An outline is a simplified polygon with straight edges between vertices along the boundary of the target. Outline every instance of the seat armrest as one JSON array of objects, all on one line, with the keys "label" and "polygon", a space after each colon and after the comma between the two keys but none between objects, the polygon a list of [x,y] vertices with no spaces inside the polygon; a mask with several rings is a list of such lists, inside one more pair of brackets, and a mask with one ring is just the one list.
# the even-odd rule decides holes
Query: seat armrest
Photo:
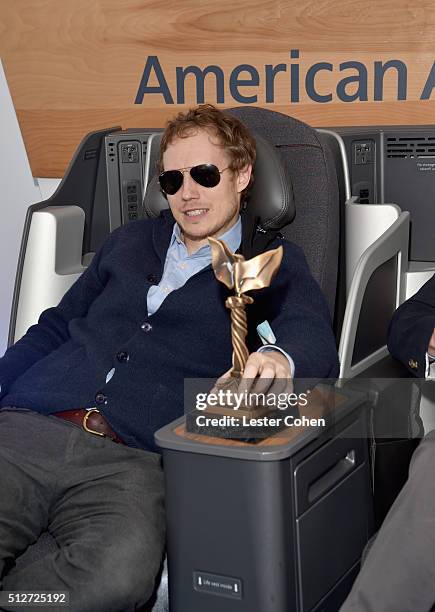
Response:
[{"label": "seat armrest", "polygon": [[346,293],[349,294],[351,284],[360,258],[367,248],[377,241],[384,233],[399,217],[402,211],[396,204],[360,204],[355,196],[353,196],[345,202],[345,225],[346,247]]},{"label": "seat armrest", "polygon": [[49,206],[35,211],[30,215],[26,242],[23,245],[24,255],[21,261],[21,266],[17,273],[16,287],[12,311],[10,337],[15,342],[22,337],[30,326],[36,323],[41,313],[46,309],[58,304],[65,293],[85,269],[82,264],[82,250],[85,216],[83,211],[79,206],[70,205],[68,206]]},{"label": "seat armrest", "polygon": [[[391,298],[393,305],[393,311],[403,301],[405,290],[405,276],[408,260],[409,212],[400,212],[397,217],[385,231],[378,229],[380,236],[364,250],[357,263],[350,284],[340,340],[339,353],[341,367],[340,372],[340,378],[352,378],[388,354],[386,343],[387,331],[389,321],[385,323],[384,327],[381,331],[385,338],[385,344],[379,347],[372,353],[360,359],[357,363],[353,363],[353,358],[358,326],[361,315],[363,301],[369,282],[382,265],[396,258],[396,277]],[[376,319],[372,319],[371,329],[366,329],[364,333],[369,334],[375,330]],[[372,300],[374,303],[370,305],[376,316],[376,299],[380,296],[373,296]],[[372,206],[373,210],[382,208],[382,206]],[[397,207],[391,205],[390,213]],[[379,335],[379,325],[376,332]]]}]

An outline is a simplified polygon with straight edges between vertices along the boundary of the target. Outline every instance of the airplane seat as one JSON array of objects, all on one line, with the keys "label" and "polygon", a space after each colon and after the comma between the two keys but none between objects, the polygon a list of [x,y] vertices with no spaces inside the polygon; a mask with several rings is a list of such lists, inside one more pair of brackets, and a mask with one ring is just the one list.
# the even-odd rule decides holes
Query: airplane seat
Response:
[{"label": "airplane seat", "polygon": [[[339,139],[330,132],[317,131],[294,119],[268,110],[248,107],[229,110],[249,126],[259,138],[259,160],[254,171],[258,180],[251,197],[252,210],[258,210],[264,227],[276,229],[304,249],[312,273],[324,292],[332,315],[337,303],[337,278],[339,257],[343,257],[343,245],[340,251],[340,224],[343,228],[345,202],[348,198],[346,166],[341,155]],[[32,218],[45,215],[57,226],[48,237],[57,241],[49,262],[62,282],[71,284],[86,265],[86,254],[97,249],[106,235],[123,221],[121,213],[103,209],[107,204],[107,184],[111,179],[116,161],[104,155],[104,139],[118,128],[90,134],[81,144],[56,194],[47,202],[30,207],[23,240],[11,321],[10,343],[16,340],[35,319],[35,312],[29,318],[20,307],[27,283],[40,273],[26,261],[26,250],[32,240]],[[357,451],[346,446],[343,457],[335,464],[334,440],[329,444],[313,438],[310,446],[320,471],[313,490],[326,492],[330,504],[332,490],[347,498],[343,491],[344,481],[350,488],[354,474],[357,479],[358,493],[350,503],[355,514],[351,522],[342,515],[343,507],[336,512],[350,541],[340,540],[337,550],[343,553],[349,563],[345,570],[326,545],[317,556],[315,540],[306,540],[308,531],[298,536],[306,542],[305,560],[301,558],[302,548],[298,548],[298,563],[306,568],[308,561],[318,563],[323,559],[331,563],[330,571],[317,585],[311,584],[311,595],[305,594],[304,610],[314,609],[321,588],[331,589],[339,576],[340,588],[348,584],[360,553],[370,533],[370,498],[368,452],[360,443]],[[388,268],[390,302],[397,302],[400,291],[401,268],[404,259],[407,218],[405,213],[373,244],[362,254],[355,271],[357,282],[352,285],[349,295],[351,303],[344,311],[340,347],[346,347],[345,373],[354,376],[352,357],[358,340],[358,322],[365,305],[363,299],[372,276],[384,262],[394,258],[394,265]],[[145,196],[141,216],[152,216],[168,204],[156,187],[156,178],[145,180],[142,186]],[[74,228],[75,241],[79,244],[69,262],[66,257],[59,267],[59,258],[65,237],[72,236],[68,229],[70,222]],[[30,554],[41,555],[52,543],[44,536],[17,561],[17,565],[29,562]],[[276,158],[282,163],[285,179],[268,180]],[[315,517],[314,527],[319,519],[313,506],[319,506],[317,498],[306,501],[297,502]],[[299,473],[313,476],[310,469],[306,472],[307,451],[298,449],[297,460],[301,460]],[[167,603],[164,592],[157,600],[152,612],[163,612]],[[370,358],[366,347],[358,356],[359,373]],[[52,306],[61,296],[49,297],[47,284],[43,307]],[[280,207],[266,217],[262,211],[277,200],[281,200]],[[150,139],[147,158],[153,158],[152,148],[158,146],[158,135]],[[357,507],[355,500],[363,500],[369,511]],[[262,161],[262,149],[271,153]],[[330,462],[331,472],[323,465],[323,461]],[[343,282],[338,282],[338,291],[343,293]],[[263,190],[266,183],[271,190],[269,195]],[[354,472],[341,471],[349,465]],[[82,193],[77,192],[78,183],[82,184]],[[307,587],[305,573],[300,579]],[[43,251],[48,251],[46,236]],[[352,433],[354,425],[346,421]],[[275,190],[278,182],[282,192]],[[295,220],[289,223],[296,210]]]}]

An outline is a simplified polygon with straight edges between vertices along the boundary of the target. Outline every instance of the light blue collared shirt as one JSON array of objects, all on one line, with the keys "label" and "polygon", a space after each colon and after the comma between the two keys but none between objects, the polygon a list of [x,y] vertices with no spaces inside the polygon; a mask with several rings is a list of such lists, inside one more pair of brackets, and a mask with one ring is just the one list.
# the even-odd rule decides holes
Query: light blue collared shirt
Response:
[{"label": "light blue collared shirt", "polygon": [[[182,239],[180,227],[175,223],[173,230],[169,246],[166,257],[162,278],[159,284],[151,286],[148,292],[147,301],[148,316],[154,314],[159,308],[169,293],[184,286],[188,279],[212,263],[211,249],[209,244],[203,246],[190,256]],[[240,247],[241,241],[241,220],[239,215],[238,221],[229,230],[218,238],[224,240],[231,251],[234,252]]]}]

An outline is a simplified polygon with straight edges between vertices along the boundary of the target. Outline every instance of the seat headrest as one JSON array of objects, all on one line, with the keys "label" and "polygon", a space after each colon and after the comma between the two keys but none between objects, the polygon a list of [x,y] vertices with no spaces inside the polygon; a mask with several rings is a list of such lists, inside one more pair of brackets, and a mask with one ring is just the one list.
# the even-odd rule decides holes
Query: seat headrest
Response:
[{"label": "seat headrest", "polygon": [[[291,182],[276,151],[273,146],[261,137],[254,134],[256,142],[257,155],[254,170],[254,183],[250,192],[247,207],[252,214],[259,217],[261,226],[265,229],[279,230],[291,222],[295,215],[295,207]],[[158,180],[157,169],[149,182],[145,193],[143,205],[145,214],[151,217],[157,217],[161,211],[169,207],[165,195],[161,192]],[[160,147],[161,135],[156,135],[151,141],[151,159],[158,159],[158,148]]]}]

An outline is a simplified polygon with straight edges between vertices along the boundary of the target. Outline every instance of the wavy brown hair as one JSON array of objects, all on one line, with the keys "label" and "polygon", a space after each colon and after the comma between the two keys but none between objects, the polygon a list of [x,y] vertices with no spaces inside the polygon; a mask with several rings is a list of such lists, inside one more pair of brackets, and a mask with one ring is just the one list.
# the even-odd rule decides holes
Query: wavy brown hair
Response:
[{"label": "wavy brown hair", "polygon": [[[175,138],[186,138],[194,134],[200,129],[209,131],[216,136],[219,143],[226,151],[230,160],[229,168],[237,173],[248,165],[254,165],[256,157],[256,147],[255,140],[246,127],[236,118],[218,109],[210,104],[203,104],[189,110],[185,113],[181,112],[173,119],[168,121],[161,140],[158,164],[159,172],[163,171],[163,154]],[[251,174],[250,182],[241,195],[241,202],[245,200],[253,182],[253,174]]]}]

